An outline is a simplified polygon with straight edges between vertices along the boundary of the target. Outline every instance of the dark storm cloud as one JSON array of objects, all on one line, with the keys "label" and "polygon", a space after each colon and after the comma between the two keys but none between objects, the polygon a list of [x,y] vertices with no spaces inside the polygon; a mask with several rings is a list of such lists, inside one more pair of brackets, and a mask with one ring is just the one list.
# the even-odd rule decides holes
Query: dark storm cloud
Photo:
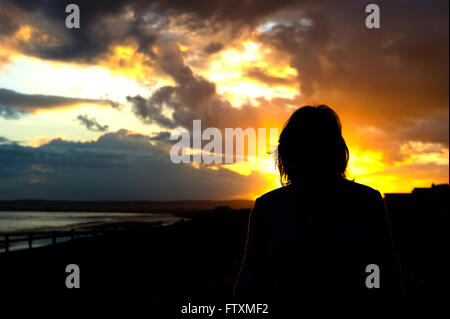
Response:
[{"label": "dark storm cloud", "polygon": [[167,128],[175,128],[176,124],[169,118],[163,115],[163,104],[170,99],[172,94],[176,88],[168,86],[158,89],[156,93],[148,100],[139,95],[135,96],[127,96],[127,101],[132,105],[132,109],[135,115],[146,123],[150,124],[155,123]]},{"label": "dark storm cloud", "polygon": [[162,131],[164,132],[160,132],[150,137],[150,140],[155,141],[161,141],[165,142],[170,140],[169,139],[171,134],[170,132]]},{"label": "dark storm cloud", "polygon": [[149,144],[150,137],[131,133],[125,130],[115,132],[102,135],[97,141],[87,142],[73,142],[56,139],[47,144],[35,148],[16,145],[0,144],[0,199],[14,199],[37,198],[41,199],[106,200],[143,200],[206,199],[224,199],[249,193],[249,187],[263,183],[260,175],[243,176],[226,169],[211,170],[204,167],[196,168],[189,165],[172,164],[168,154]]},{"label": "dark storm cloud", "polygon": [[[167,29],[167,24],[171,22],[192,30],[203,29],[213,33],[221,28],[224,23],[231,23],[236,31],[245,26],[254,26],[264,17],[292,4],[297,1],[243,1],[239,0],[219,1],[202,0],[188,1],[172,0],[168,1],[122,0],[99,0],[95,1],[87,0],[80,0],[76,2],[81,12],[81,29],[65,29],[65,21],[67,14],[64,7],[71,2],[52,0],[36,0],[6,1],[0,12],[0,35],[9,36],[18,30],[22,25],[30,24],[43,34],[49,35],[56,40],[50,43],[47,37],[33,37],[31,41],[19,43],[19,49],[25,53],[47,59],[93,63],[103,54],[108,52],[110,46],[116,44],[122,44],[130,39],[134,39],[138,43],[139,51],[147,54],[150,59],[153,55],[152,46],[158,39],[162,30]],[[213,43],[207,47],[207,52],[213,53],[220,49],[220,44]]]},{"label": "dark storm cloud", "polygon": [[185,21],[186,25],[192,29],[203,28],[206,26],[214,28],[223,23],[233,23],[236,28],[247,26],[255,26],[261,19],[289,6],[298,6],[311,1],[286,0],[282,1],[272,0],[245,0],[247,1],[237,0],[214,1],[206,0],[192,0],[188,1],[182,0],[166,0],[162,1],[154,1],[152,5],[152,10],[162,15],[186,16]]},{"label": "dark storm cloud", "polygon": [[94,118],[90,118],[86,115],[79,115],[77,118],[77,120],[89,130],[99,132],[104,132],[108,131],[109,127],[108,125],[103,125],[99,124],[97,120]]},{"label": "dark storm cloud", "polygon": [[7,36],[12,34],[20,28],[21,22],[20,20],[22,16],[22,12],[16,8],[13,4],[9,3],[6,1],[0,1],[0,35]]},{"label": "dark storm cloud", "polygon": [[[0,35],[9,35],[18,30],[21,25],[29,24],[37,30],[38,34],[46,34],[56,41],[49,42],[48,37],[35,36],[29,41],[19,42],[19,49],[25,53],[45,59],[82,62],[89,63],[95,62],[100,56],[108,51],[111,45],[123,43],[131,37],[136,40],[139,45],[139,52],[151,52],[151,46],[156,38],[156,33],[149,27],[155,25],[157,18],[153,19],[148,15],[144,17],[137,11],[132,17],[127,16],[129,7],[138,11],[142,6],[141,1],[111,1],[101,0],[97,1],[81,0],[76,2],[80,9],[81,25],[80,29],[66,29],[65,20],[68,15],[65,11],[65,7],[71,2],[62,1],[32,0],[28,1],[11,1],[3,14],[10,19],[4,31],[0,31]],[[22,17],[20,23],[11,17],[13,10],[20,13]]]},{"label": "dark storm cloud", "polygon": [[68,97],[47,95],[35,94],[25,94],[10,90],[0,88],[0,116],[6,118],[17,118],[26,113],[31,113],[39,109],[49,109],[78,104],[82,103],[86,103],[110,105],[114,107],[118,107],[117,103],[109,100],[72,98]]},{"label": "dark storm cloud", "polygon": [[[290,112],[287,107],[299,101],[284,99],[274,99],[270,102],[261,97],[259,108],[248,104],[235,109],[229,102],[216,92],[215,84],[196,74],[185,64],[181,53],[177,46],[166,46],[156,60],[160,67],[175,80],[176,86],[164,86],[158,89],[147,99],[140,96],[128,96],[127,99],[137,117],[147,123],[155,123],[167,128],[184,127],[188,129],[192,128],[192,120],[201,119],[203,127],[215,127],[219,128],[232,127],[257,127],[264,118],[278,119],[283,122]],[[172,110],[172,117],[167,117],[165,110]]]},{"label": "dark storm cloud", "polygon": [[213,54],[218,52],[224,48],[224,44],[219,42],[210,42],[209,44],[205,46],[204,51],[205,53],[209,54]]},{"label": "dark storm cloud", "polygon": [[[427,2],[423,1],[377,1],[381,9],[381,29],[367,29],[364,25],[366,2],[349,2],[321,2],[322,6],[304,5],[302,13],[304,20],[292,19],[277,23],[269,30],[261,35],[260,40],[289,55],[291,66],[297,69],[302,99],[305,103],[318,100],[328,102],[341,113],[359,126],[372,125],[392,133],[390,138],[401,140],[415,139],[426,142],[437,141],[448,144],[448,130],[448,1]],[[434,125],[439,117],[439,125]]]},{"label": "dark storm cloud", "polygon": [[396,134],[402,138],[407,139],[419,141],[421,140],[433,143],[439,143],[445,146],[449,147],[449,136],[448,132],[449,128],[449,124],[448,117],[430,117],[423,119],[417,119],[413,121],[409,124],[403,127],[396,127]]}]

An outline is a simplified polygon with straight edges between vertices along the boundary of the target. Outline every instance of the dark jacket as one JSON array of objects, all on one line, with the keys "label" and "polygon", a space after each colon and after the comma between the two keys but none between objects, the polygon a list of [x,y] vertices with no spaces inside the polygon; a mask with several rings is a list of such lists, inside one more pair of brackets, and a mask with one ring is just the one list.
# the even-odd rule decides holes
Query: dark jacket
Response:
[{"label": "dark jacket", "polygon": [[[402,293],[402,280],[400,267],[392,242],[390,225],[384,202],[379,192],[369,187],[346,180],[332,186],[311,188],[298,185],[289,185],[265,194],[257,199],[250,216],[248,236],[245,256],[235,289],[235,296],[240,299],[288,299],[300,296],[337,296],[394,295]],[[367,289],[366,278],[371,274],[366,272],[366,267],[371,264],[376,264],[380,271],[380,288]]]}]

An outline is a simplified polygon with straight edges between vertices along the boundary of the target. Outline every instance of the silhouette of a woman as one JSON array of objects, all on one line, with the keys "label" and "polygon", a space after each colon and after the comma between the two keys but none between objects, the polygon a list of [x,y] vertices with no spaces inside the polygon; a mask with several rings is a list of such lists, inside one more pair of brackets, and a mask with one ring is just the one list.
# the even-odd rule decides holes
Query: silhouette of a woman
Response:
[{"label": "silhouette of a woman", "polygon": [[267,300],[287,299],[303,296],[341,296],[389,295],[401,293],[402,285],[400,266],[392,243],[390,225],[383,200],[379,192],[371,188],[346,179],[346,170],[349,157],[349,151],[342,135],[340,121],[336,113],[326,105],[314,106],[304,106],[293,113],[280,135],[276,156],[283,187],[265,194],[256,200],[250,216],[245,256],[235,289],[235,296],[240,299]]}]

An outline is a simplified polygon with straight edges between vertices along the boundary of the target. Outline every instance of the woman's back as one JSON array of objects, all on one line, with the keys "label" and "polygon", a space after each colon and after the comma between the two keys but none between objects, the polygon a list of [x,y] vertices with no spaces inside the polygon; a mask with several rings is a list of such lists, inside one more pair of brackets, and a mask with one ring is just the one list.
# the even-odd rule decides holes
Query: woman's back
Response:
[{"label": "woman's back", "polygon": [[[319,185],[307,187],[294,183],[268,193],[257,199],[251,214],[246,254],[235,293],[239,297],[250,297],[265,296],[269,298],[291,298],[297,296],[334,296],[389,293],[399,292],[401,288],[400,268],[392,244],[389,223],[383,201],[379,192],[369,187],[349,181],[345,180],[332,185]],[[381,281],[380,289],[369,289],[366,285],[366,267],[371,264],[379,266]]]}]

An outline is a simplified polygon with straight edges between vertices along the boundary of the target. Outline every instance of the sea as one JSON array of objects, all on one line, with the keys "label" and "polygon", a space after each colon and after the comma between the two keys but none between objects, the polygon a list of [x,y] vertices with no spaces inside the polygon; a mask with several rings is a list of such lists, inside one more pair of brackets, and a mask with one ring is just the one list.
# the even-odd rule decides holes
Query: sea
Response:
[{"label": "sea", "polygon": [[[166,214],[148,213],[142,214],[138,213],[98,212],[52,212],[8,211],[0,211],[0,252],[4,251],[3,242],[7,233],[12,240],[17,233],[16,239],[20,237],[20,233],[35,232],[53,230],[66,230],[74,228],[81,228],[90,224],[104,224],[122,222],[160,223],[162,226],[171,224],[180,220],[181,218]],[[12,243],[10,243],[10,250],[16,250],[28,247],[28,242],[26,240]],[[51,244],[51,239],[40,239],[33,241],[33,247],[39,247]],[[70,239],[70,237],[58,237],[56,242],[62,242]]]}]

